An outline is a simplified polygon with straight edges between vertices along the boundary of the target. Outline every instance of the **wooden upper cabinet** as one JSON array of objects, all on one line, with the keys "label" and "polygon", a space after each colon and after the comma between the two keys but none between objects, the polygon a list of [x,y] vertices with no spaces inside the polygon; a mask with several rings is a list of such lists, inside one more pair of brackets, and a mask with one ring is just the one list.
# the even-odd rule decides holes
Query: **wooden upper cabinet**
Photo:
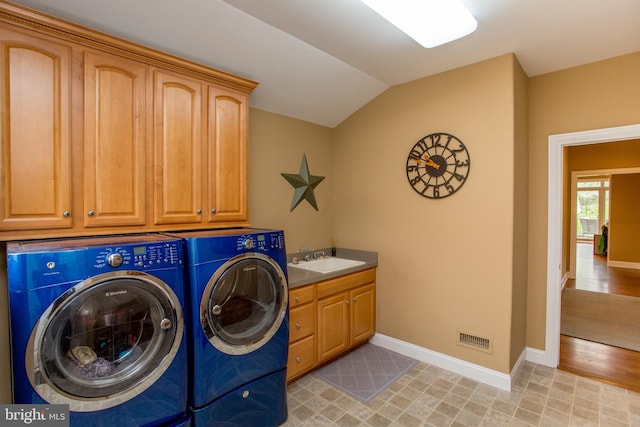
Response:
[{"label": "wooden upper cabinet", "polygon": [[155,69],[154,74],[154,224],[200,223],[202,219],[202,91],[202,82],[179,75]]},{"label": "wooden upper cabinet", "polygon": [[31,36],[0,27],[0,139],[0,230],[18,230],[62,228],[71,227],[71,147],[70,124],[71,55],[72,51],[70,46]]},{"label": "wooden upper cabinet", "polygon": [[245,220],[248,218],[247,203],[247,122],[248,98],[246,94],[210,86],[209,91],[207,148],[208,146],[208,222]]},{"label": "wooden upper cabinet", "polygon": [[87,51],[84,55],[84,105],[85,109],[84,126],[84,226],[144,225],[146,220],[145,211],[145,158],[146,136],[145,106],[147,81],[147,66],[120,57]]},{"label": "wooden upper cabinet", "polygon": [[247,225],[247,151],[248,95],[258,84],[249,80],[53,17],[17,4],[0,1],[0,240],[51,238],[85,235],[176,230]]}]

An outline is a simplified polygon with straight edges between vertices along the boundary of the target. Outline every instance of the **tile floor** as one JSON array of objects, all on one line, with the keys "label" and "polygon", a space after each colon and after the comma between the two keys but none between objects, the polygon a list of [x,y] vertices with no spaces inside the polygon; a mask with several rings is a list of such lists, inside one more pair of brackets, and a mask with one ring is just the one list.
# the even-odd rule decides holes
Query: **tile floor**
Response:
[{"label": "tile floor", "polygon": [[425,363],[419,363],[402,377],[368,404],[363,404],[310,374],[289,385],[288,390],[289,417],[284,427],[305,426],[381,427],[394,426],[411,427],[432,426],[640,426],[640,393],[616,387],[525,361],[515,379],[512,392],[507,392],[475,381]]}]

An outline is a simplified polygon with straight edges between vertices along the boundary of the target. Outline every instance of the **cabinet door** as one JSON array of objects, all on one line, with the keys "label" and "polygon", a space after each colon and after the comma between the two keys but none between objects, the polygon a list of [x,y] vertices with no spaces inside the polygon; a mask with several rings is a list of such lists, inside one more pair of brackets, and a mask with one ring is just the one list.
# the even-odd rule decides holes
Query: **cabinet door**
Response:
[{"label": "cabinet door", "polygon": [[202,223],[202,151],[201,147],[202,135],[202,84],[196,80],[172,73],[156,70],[154,75],[154,224],[183,223]]},{"label": "cabinet door", "polygon": [[85,90],[84,181],[84,226],[133,225],[145,225],[145,149],[146,145],[145,124],[146,77],[147,67],[139,63],[110,55],[85,52],[84,61]]},{"label": "cabinet door", "polygon": [[369,284],[350,291],[351,305],[351,345],[364,341],[375,334],[375,284]]},{"label": "cabinet door", "polygon": [[317,336],[318,344],[318,362],[328,359],[346,350],[349,346],[349,308],[350,304],[348,292],[336,294],[336,295],[318,300],[318,332]]},{"label": "cabinet door", "polygon": [[207,149],[208,147],[208,222],[247,220],[247,95],[242,93],[210,86],[209,91]]},{"label": "cabinet door", "polygon": [[0,108],[0,230],[15,230],[71,227],[71,171],[70,162],[71,138],[70,133],[71,103],[71,48],[45,39],[27,36],[2,27],[0,31],[0,98],[2,102]]}]

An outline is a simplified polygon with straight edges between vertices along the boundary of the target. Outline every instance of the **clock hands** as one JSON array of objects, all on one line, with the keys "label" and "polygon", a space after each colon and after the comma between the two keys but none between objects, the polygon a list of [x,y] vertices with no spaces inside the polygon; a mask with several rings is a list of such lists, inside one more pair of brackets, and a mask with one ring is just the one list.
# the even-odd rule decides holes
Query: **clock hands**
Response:
[{"label": "clock hands", "polygon": [[437,169],[441,168],[439,164],[433,161],[427,153],[425,153],[419,158],[415,159],[417,163],[422,163],[433,168]]}]

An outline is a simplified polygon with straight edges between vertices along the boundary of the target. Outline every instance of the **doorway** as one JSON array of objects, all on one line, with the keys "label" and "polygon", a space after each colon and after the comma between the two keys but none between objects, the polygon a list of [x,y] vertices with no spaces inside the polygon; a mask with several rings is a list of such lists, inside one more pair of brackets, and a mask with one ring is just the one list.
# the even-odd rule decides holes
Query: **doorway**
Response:
[{"label": "doorway", "polygon": [[640,173],[640,166],[630,168],[624,168],[589,170],[571,171],[570,218],[570,237],[568,275],[568,279],[576,279],[576,264],[577,244],[588,242],[593,243],[596,253],[601,253],[597,250],[602,248],[606,256],[606,248],[600,246],[604,225],[608,234],[609,216],[609,182],[612,176],[624,174],[635,174]]},{"label": "doorway", "polygon": [[577,145],[593,144],[636,139],[640,138],[640,125],[633,125],[555,135],[549,137],[548,197],[547,277],[546,331],[545,342],[545,351],[539,362],[552,367],[557,367],[559,362],[561,308],[561,288],[568,278],[568,273],[564,272],[562,268],[563,260],[562,256],[563,240],[563,191],[564,175],[563,152],[564,148]]}]

